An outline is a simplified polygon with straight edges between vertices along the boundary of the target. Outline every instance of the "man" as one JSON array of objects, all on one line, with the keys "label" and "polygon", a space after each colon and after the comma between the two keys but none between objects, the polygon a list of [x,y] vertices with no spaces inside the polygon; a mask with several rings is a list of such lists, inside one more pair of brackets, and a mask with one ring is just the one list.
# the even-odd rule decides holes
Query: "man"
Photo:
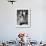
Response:
[{"label": "man", "polygon": [[20,25],[24,24],[24,19],[23,12],[21,10],[17,18],[18,25]]}]

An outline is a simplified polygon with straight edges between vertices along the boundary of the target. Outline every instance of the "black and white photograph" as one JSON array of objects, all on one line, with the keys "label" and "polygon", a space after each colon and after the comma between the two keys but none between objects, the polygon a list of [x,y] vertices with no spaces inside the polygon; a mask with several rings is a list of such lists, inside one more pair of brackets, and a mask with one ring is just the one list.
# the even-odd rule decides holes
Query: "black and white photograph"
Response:
[{"label": "black and white photograph", "polygon": [[29,25],[30,21],[30,16],[29,12],[30,14],[29,9],[17,9],[17,26],[20,27],[28,27],[30,24]]},{"label": "black and white photograph", "polygon": [[17,10],[17,23],[18,25],[22,25],[27,24],[28,26],[28,10]]}]

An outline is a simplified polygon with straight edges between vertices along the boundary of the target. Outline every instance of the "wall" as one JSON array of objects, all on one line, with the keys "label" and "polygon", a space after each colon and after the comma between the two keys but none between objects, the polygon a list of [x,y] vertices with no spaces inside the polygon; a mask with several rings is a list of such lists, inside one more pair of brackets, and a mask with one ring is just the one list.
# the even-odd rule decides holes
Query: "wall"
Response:
[{"label": "wall", "polygon": [[[17,0],[16,4],[15,2],[13,6],[11,3],[7,2],[7,0],[0,0],[0,40],[12,40],[10,39],[14,40],[17,36],[18,32],[25,32],[31,35],[31,38],[38,41],[42,40],[46,40],[46,35],[45,37],[46,33],[46,20],[45,22],[46,18],[46,12],[45,14],[46,11],[45,6],[46,8],[45,4],[46,6],[45,1],[46,0]],[[16,9],[19,8],[30,8],[32,10],[31,13],[31,28],[16,28]],[[22,31],[22,29],[23,29],[23,30]]]}]

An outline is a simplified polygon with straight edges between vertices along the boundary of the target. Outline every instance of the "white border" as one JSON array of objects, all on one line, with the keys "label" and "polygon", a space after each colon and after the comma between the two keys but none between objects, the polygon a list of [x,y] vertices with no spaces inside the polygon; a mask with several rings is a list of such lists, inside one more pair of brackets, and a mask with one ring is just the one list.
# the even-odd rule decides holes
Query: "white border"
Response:
[{"label": "white border", "polygon": [[[31,16],[31,10],[28,8],[17,8],[16,11],[16,27],[19,28],[27,28],[31,26],[31,18],[30,20]],[[28,10],[28,25],[17,25],[17,10]]]}]

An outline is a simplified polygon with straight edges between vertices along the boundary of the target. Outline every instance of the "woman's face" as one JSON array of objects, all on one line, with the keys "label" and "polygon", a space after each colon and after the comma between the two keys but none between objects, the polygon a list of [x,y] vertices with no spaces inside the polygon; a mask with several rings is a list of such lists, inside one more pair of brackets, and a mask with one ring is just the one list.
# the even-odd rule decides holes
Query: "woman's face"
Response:
[{"label": "woman's face", "polygon": [[24,17],[25,16],[25,12],[23,12]]}]

